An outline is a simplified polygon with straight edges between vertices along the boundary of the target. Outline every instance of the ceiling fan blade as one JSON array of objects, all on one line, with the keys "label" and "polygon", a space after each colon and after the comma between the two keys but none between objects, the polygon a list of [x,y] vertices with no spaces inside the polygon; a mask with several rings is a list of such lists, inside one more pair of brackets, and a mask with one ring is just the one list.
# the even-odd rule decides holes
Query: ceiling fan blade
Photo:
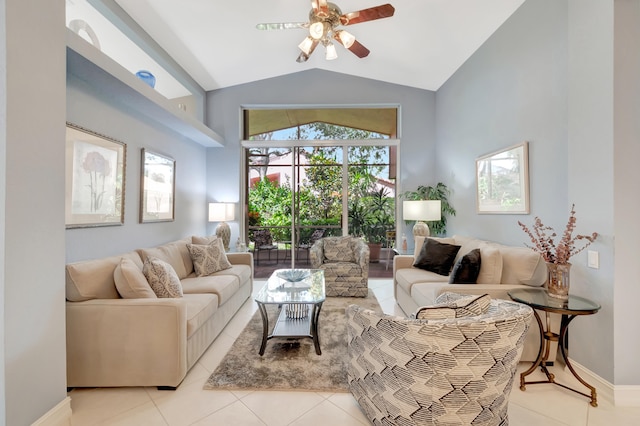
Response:
[{"label": "ceiling fan blade", "polygon": [[306,29],[310,26],[308,22],[288,22],[284,23],[260,23],[255,26],[259,30],[277,30],[300,29]]},{"label": "ceiling fan blade", "polygon": [[356,40],[355,40],[352,45],[347,49],[360,58],[363,58],[368,56],[370,52],[369,49],[368,49]]},{"label": "ceiling fan blade", "polygon": [[311,2],[313,10],[318,16],[323,17],[328,15],[328,8],[327,1],[325,0],[311,0]]},{"label": "ceiling fan blade", "polygon": [[364,22],[390,17],[394,15],[395,9],[390,3],[362,10],[343,14],[340,18],[340,23],[343,25],[351,25]]}]

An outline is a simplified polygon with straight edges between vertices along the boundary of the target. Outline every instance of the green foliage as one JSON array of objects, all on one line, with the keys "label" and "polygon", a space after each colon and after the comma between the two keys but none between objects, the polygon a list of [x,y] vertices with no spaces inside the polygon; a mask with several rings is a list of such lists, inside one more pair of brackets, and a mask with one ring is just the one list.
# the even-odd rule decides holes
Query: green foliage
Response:
[{"label": "green foliage", "polygon": [[442,236],[446,235],[446,228],[447,216],[456,216],[456,211],[448,200],[451,192],[445,184],[440,182],[435,186],[418,186],[417,190],[413,191],[406,191],[401,196],[408,200],[440,200],[442,208],[442,217],[440,221],[430,221],[427,223],[430,229],[433,234]]}]

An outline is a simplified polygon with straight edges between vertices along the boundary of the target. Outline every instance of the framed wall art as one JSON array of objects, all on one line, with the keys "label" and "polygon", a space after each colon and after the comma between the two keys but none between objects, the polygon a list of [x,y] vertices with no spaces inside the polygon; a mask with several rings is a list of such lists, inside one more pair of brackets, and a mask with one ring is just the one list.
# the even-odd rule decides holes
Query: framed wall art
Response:
[{"label": "framed wall art", "polygon": [[528,214],[530,210],[529,205],[528,141],[479,157],[476,162],[477,206],[477,212],[481,214]]},{"label": "framed wall art", "polygon": [[126,144],[67,122],[66,139],[65,199],[65,220],[66,228],[76,228],[120,225],[124,224],[124,200],[126,157]]},{"label": "framed wall art", "polygon": [[169,157],[153,152],[147,150],[143,148],[141,156],[141,184],[140,207],[140,223],[173,221],[175,210],[174,202],[175,184],[175,160]]}]

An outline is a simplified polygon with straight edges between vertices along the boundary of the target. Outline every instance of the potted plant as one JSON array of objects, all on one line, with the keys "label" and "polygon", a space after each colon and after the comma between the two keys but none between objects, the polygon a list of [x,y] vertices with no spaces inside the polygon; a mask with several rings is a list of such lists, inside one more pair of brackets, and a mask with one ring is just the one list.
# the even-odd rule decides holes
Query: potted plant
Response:
[{"label": "potted plant", "polygon": [[349,209],[350,229],[350,234],[364,238],[368,243],[370,251],[370,262],[374,263],[379,262],[382,245],[386,238],[386,231],[394,228],[393,209],[393,199],[389,197],[385,188],[381,188],[380,190],[371,192],[366,196],[359,199],[355,199],[351,204]]},{"label": "potted plant", "polygon": [[456,216],[456,211],[449,202],[448,198],[451,192],[445,184],[439,181],[436,186],[427,186],[421,185],[414,191],[406,191],[401,196],[407,200],[441,200],[442,213],[440,221],[432,221],[428,222],[429,229],[431,230],[432,234],[442,236],[446,235],[446,228],[447,216]]}]

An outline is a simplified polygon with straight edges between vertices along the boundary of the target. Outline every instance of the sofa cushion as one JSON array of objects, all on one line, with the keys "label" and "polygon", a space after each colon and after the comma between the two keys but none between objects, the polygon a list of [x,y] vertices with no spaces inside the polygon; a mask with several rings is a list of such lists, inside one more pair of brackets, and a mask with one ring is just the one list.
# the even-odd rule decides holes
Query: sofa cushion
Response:
[{"label": "sofa cushion", "polygon": [[342,237],[326,237],[322,239],[323,243],[323,249],[324,257],[326,262],[356,262],[353,245],[354,238],[349,236],[344,236]]},{"label": "sofa cushion", "polygon": [[539,254],[528,248],[524,247],[519,247],[499,246],[503,262],[501,283],[506,284],[522,284],[537,287],[541,286],[545,283],[547,276],[547,272],[546,265],[543,259]]},{"label": "sofa cushion", "polygon": [[484,242],[479,246],[482,261],[479,273],[476,282],[479,284],[499,284],[501,281],[503,266],[502,255],[500,249],[495,245]]},{"label": "sofa cushion", "polygon": [[148,298],[157,298],[156,294],[154,293],[141,269],[131,260],[127,258],[122,258],[120,264],[114,269],[114,279],[117,290],[121,297],[125,299]]},{"label": "sofa cushion", "polygon": [[184,294],[197,294],[204,293],[217,294],[219,301],[219,305],[222,305],[234,296],[233,295],[240,289],[240,284],[237,277],[233,275],[209,275],[211,276],[193,277],[189,277],[182,280],[181,282]]},{"label": "sofa cushion", "polygon": [[143,261],[148,257],[154,257],[162,260],[170,264],[177,274],[180,279],[187,277],[193,270],[193,265],[190,254],[185,244],[191,243],[191,238],[186,238],[184,239],[172,242],[160,246],[149,248],[139,249],[137,250]]},{"label": "sofa cushion", "polygon": [[436,305],[430,306],[425,306],[418,309],[415,315],[417,319],[447,319],[481,315],[487,312],[492,298],[487,294],[482,295],[458,296],[451,297],[451,293],[445,293],[436,300]]},{"label": "sofa cushion", "polygon": [[186,302],[187,314],[187,338],[189,338],[204,324],[205,324],[218,309],[218,296],[215,294],[184,294],[184,301]]},{"label": "sofa cushion", "polygon": [[448,276],[450,272],[457,254],[461,246],[449,244],[439,242],[431,238],[427,238],[413,266],[443,275]]},{"label": "sofa cushion", "polygon": [[481,267],[481,256],[480,249],[478,248],[472,250],[460,258],[454,265],[449,279],[449,283],[468,284],[475,284]]},{"label": "sofa cushion", "polygon": [[170,264],[160,259],[153,257],[147,257],[144,262],[143,269],[143,273],[157,297],[162,298],[179,298],[183,296],[183,293],[181,284],[177,274]]},{"label": "sofa cushion", "polygon": [[84,301],[94,299],[118,299],[120,296],[115,286],[114,275],[115,268],[120,264],[122,258],[127,258],[131,260],[141,269],[143,265],[140,256],[135,252],[131,252],[120,255],[98,259],[76,262],[67,264],[65,268],[66,278],[65,283],[67,300],[74,302]]},{"label": "sofa cushion", "polygon": [[[231,264],[230,268],[211,274],[211,276],[228,275],[234,276],[238,278],[239,283],[250,283],[252,278],[252,271],[251,266],[243,264]],[[191,277],[196,276],[193,274]]]},{"label": "sofa cushion", "polygon": [[187,249],[189,250],[194,267],[195,276],[206,276],[222,270],[229,269],[231,265],[227,258],[223,245],[222,240],[217,238],[209,244],[205,245],[191,244],[187,244]]}]

